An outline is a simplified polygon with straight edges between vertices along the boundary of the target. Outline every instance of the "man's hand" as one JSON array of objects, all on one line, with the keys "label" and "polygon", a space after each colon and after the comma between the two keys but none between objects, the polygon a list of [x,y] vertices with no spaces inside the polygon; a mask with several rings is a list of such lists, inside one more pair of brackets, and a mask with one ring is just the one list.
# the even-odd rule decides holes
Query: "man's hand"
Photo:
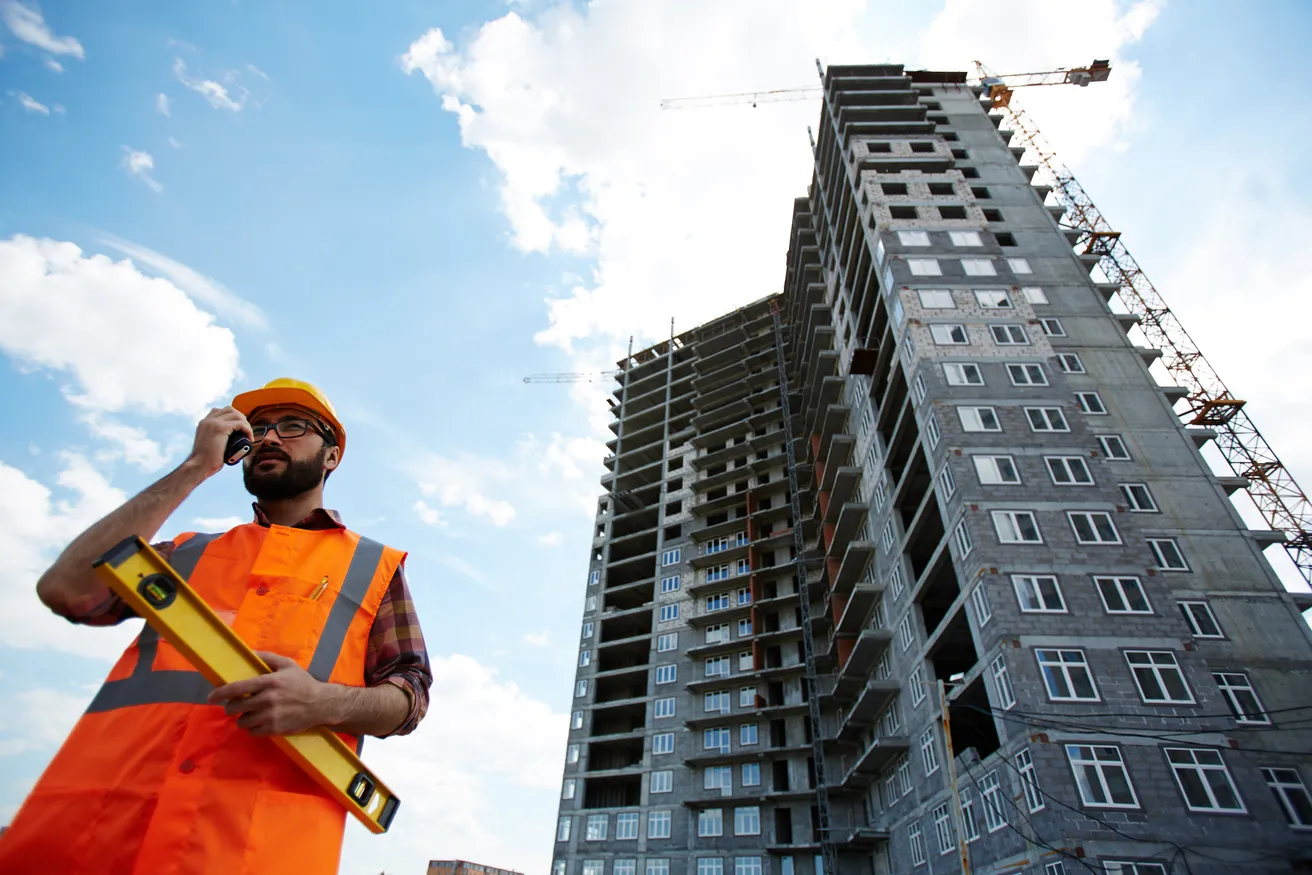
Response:
[{"label": "man's hand", "polygon": [[268,736],[293,734],[322,725],[333,725],[341,719],[334,713],[340,686],[319,681],[312,677],[293,660],[275,653],[257,652],[274,671],[267,674],[234,682],[215,689],[208,697],[209,704],[222,705],[228,715],[239,715],[236,724],[254,736]]},{"label": "man's hand", "polygon": [[234,432],[240,432],[253,441],[253,434],[250,424],[244,415],[232,407],[213,408],[200,422],[197,427],[193,447],[187,462],[194,464],[202,473],[204,477],[209,477],[223,469],[226,461],[225,452],[228,439]]}]

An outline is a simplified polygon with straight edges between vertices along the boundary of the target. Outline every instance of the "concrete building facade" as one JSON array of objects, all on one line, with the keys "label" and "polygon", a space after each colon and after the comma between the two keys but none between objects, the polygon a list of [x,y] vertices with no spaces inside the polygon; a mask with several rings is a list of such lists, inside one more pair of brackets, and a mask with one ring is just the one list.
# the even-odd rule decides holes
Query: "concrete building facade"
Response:
[{"label": "concrete building facade", "polygon": [[[965,76],[884,65],[828,68],[809,196],[795,201],[783,290],[622,361],[603,498],[598,503],[552,875],[816,875],[825,869],[815,755],[823,760],[829,838],[840,875],[962,871],[961,847],[980,874],[1292,872],[1312,859],[1312,636],[1300,613],[1308,599],[1287,592],[1262,555],[1274,533],[1250,531],[1227,498],[1245,482],[1215,475],[1199,452],[1213,433],[1183,426],[1171,408],[1180,392],[1158,385],[1148,369],[1157,353],[1127,339],[1135,319],[1110,309],[1114,286],[1096,281],[1060,217]],[[805,588],[814,643],[805,647],[801,589]],[[819,704],[820,739],[811,732],[811,702]]]}]

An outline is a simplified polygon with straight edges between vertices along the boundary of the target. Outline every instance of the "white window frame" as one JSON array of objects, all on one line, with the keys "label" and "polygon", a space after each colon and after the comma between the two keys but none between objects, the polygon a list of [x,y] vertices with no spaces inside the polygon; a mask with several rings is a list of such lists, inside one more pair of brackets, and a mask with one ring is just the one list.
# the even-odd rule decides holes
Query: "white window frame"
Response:
[{"label": "white window frame", "polygon": [[[1066,744],[1065,749],[1083,805],[1094,808],[1140,808],[1137,795],[1119,747],[1112,745]],[[1118,802],[1113,798],[1107,774],[1118,769],[1131,798],[1129,802]]]},{"label": "white window frame", "polygon": [[[1077,648],[1035,648],[1034,653],[1048,698],[1051,702],[1096,702],[1101,700],[1098,688],[1084,651]],[[1092,696],[1080,695],[1075,678],[1082,673],[1087,686],[1092,692]],[[1065,688],[1065,695],[1058,686],[1059,682]]]},{"label": "white window frame", "polygon": [[1049,317],[1039,319],[1042,332],[1045,336],[1056,337],[1063,337],[1067,336],[1065,331],[1059,319]]},{"label": "white window frame", "polygon": [[760,768],[760,764],[756,762],[745,762],[741,764],[740,775],[740,783],[742,787],[756,786],[760,786],[761,782]]},{"label": "white window frame", "polygon": [[672,622],[678,620],[679,614],[679,605],[675,602],[674,604],[660,605],[659,622]]},{"label": "white window frame", "polygon": [[1014,274],[1031,274],[1032,270],[1026,258],[1021,258],[1011,257],[1006,259],[1010,270]]},{"label": "white window frame", "polygon": [[[1027,423],[1033,433],[1066,433],[1070,431],[1069,423],[1060,407],[1024,407]],[[1044,427],[1040,428],[1035,424],[1036,417],[1042,421]],[[1060,424],[1054,426],[1054,421]]]},{"label": "white window frame", "polygon": [[970,534],[964,518],[962,518],[954,529],[954,541],[958,549],[960,558],[967,556],[973,550],[973,540]]},{"label": "white window frame", "polygon": [[572,817],[567,815],[559,817],[556,837],[556,841],[561,842],[565,842],[569,841],[572,830]]},{"label": "white window frame", "polygon": [[971,600],[976,614],[977,624],[981,628],[989,622],[992,616],[991,606],[985,584],[982,579],[971,592]]},{"label": "white window frame", "polygon": [[1071,374],[1086,374],[1086,369],[1079,355],[1074,353],[1061,353],[1057,355],[1060,368],[1064,373]]},{"label": "white window frame", "polygon": [[697,875],[723,875],[723,859],[719,857],[697,857]]},{"label": "white window frame", "polygon": [[949,346],[954,345],[968,345],[970,341],[964,324],[937,323],[929,326],[931,337],[935,345]]},{"label": "white window frame", "polygon": [[906,247],[926,247],[930,245],[930,240],[927,231],[905,230],[900,230],[895,233],[897,233],[899,244]]},{"label": "white window frame", "polygon": [[976,247],[983,246],[983,242],[978,231],[949,231],[949,238],[953,246],[964,247]]},{"label": "white window frame", "polygon": [[619,858],[614,860],[612,868],[612,875],[636,875],[636,859],[630,858]]},{"label": "white window frame", "polygon": [[650,772],[649,787],[649,793],[653,794],[668,793],[672,792],[672,770],[658,770]]},{"label": "white window frame", "polygon": [[668,593],[680,590],[680,577],[676,575],[662,578],[661,583],[661,593]]},{"label": "white window frame", "polygon": [[908,681],[908,687],[912,702],[912,706],[916,707],[927,698],[927,693],[926,686],[923,675],[923,667],[917,666],[912,673]]},{"label": "white window frame", "polygon": [[717,677],[729,677],[731,674],[731,660],[728,655],[709,657],[704,660],[704,677],[708,678]]},{"label": "white window frame", "polygon": [[[1212,677],[1239,725],[1269,725],[1271,721],[1251,681],[1246,672],[1213,672]],[[1252,702],[1244,701],[1245,696]]]},{"label": "white window frame", "polygon": [[739,746],[750,746],[759,744],[759,725],[755,723],[744,723],[739,725]]},{"label": "white window frame", "polygon": [[583,725],[583,711],[582,710],[572,712],[571,723],[571,730],[581,729]]},{"label": "white window frame", "polygon": [[[1148,704],[1194,704],[1195,700],[1186,678],[1174,653],[1170,651],[1142,650],[1125,650],[1124,655],[1142,701]],[[1174,698],[1168,688],[1172,673],[1184,691],[1184,698]]]},{"label": "white window frame", "polygon": [[1025,510],[995,510],[990,513],[999,543],[1006,544],[1040,544],[1044,543],[1034,512]]},{"label": "white window frame", "polygon": [[588,585],[594,585],[598,583],[600,579],[600,570],[593,570],[589,572]]},{"label": "white window frame", "polygon": [[1049,386],[1045,371],[1040,363],[1033,363],[1019,362],[1006,364],[1006,369],[1011,385],[1019,387],[1030,386]]},{"label": "white window frame", "polygon": [[917,292],[922,309],[953,309],[957,307],[950,289],[922,289]]},{"label": "white window frame", "polygon": [[[1078,542],[1082,544],[1097,545],[1114,545],[1122,543],[1120,536],[1110,513],[1103,511],[1067,511],[1068,522]],[[1096,518],[1103,518],[1115,539],[1107,539],[1097,525]],[[1083,532],[1076,521],[1077,517],[1083,520],[1088,530]],[[1092,534],[1094,538],[1086,538],[1085,534]]]},{"label": "white window frame", "polygon": [[942,276],[942,271],[937,259],[933,258],[906,258],[908,269],[913,276]]},{"label": "white window frame", "polygon": [[755,700],[757,691],[755,687],[741,687],[739,691],[739,695],[738,699],[740,708],[755,708]]},{"label": "white window frame", "polygon": [[[1175,538],[1151,538],[1146,541],[1157,563],[1156,569],[1162,572],[1188,572],[1190,568],[1187,561]],[[1173,558],[1164,553],[1164,545],[1169,545],[1179,560],[1179,564],[1166,564]]]},{"label": "white window frame", "polygon": [[1018,773],[1029,812],[1036,813],[1042,810],[1045,806],[1042,793],[1037,783],[1037,772],[1029,748],[1023,748],[1016,753],[1013,758]]},{"label": "white window frame", "polygon": [[587,691],[588,683],[587,679],[578,679],[576,683],[574,694],[575,697],[583,697],[587,695]]},{"label": "white window frame", "polygon": [[676,697],[664,697],[655,699],[653,703],[653,719],[658,719],[671,718],[676,716]]},{"label": "white window frame", "polygon": [[930,449],[936,448],[939,442],[941,436],[935,415],[931,412],[926,420],[925,427],[926,440]]},{"label": "white window frame", "polygon": [[982,309],[1006,310],[1015,309],[1009,289],[976,289],[974,293],[977,303]]},{"label": "white window frame", "polygon": [[964,258],[960,260],[962,269],[965,275],[973,277],[988,276],[997,276],[997,271],[991,258]]},{"label": "white window frame", "polygon": [[1132,457],[1122,437],[1115,434],[1101,434],[1095,436],[1100,446],[1103,457],[1111,461],[1130,461]]},{"label": "white window frame", "polygon": [[956,490],[955,480],[951,471],[951,464],[945,463],[941,469],[937,477],[938,483],[942,490],[944,502],[949,499],[955,494]]},{"label": "white window frame", "polygon": [[579,762],[581,749],[579,744],[575,743],[576,744],[569,744],[567,748],[567,764],[571,764]]},{"label": "white window frame", "polygon": [[657,639],[657,652],[667,652],[676,650],[678,646],[678,632],[660,633]]},{"label": "white window frame", "polygon": [[[1058,577],[1054,575],[1020,574],[1012,574],[1012,580],[1019,607],[1022,613],[1067,613],[1068,611]],[[1044,584],[1050,584],[1050,589],[1045,588]]]},{"label": "white window frame", "polygon": [[731,741],[732,733],[729,726],[718,726],[716,727],[708,727],[703,729],[703,750],[715,750],[728,753],[731,749]]},{"label": "white window frame", "polygon": [[980,836],[974,809],[974,797],[969,787],[961,787],[960,793],[963,830],[967,843],[978,840]]},{"label": "white window frame", "polygon": [[[1126,614],[1151,615],[1155,613],[1139,578],[1128,576],[1110,576],[1096,575],[1092,579],[1107,614]],[[1134,608],[1128,594],[1131,588],[1135,589],[1145,605],[1145,609]],[[1109,591],[1113,592],[1123,607],[1113,607],[1108,598]]]},{"label": "white window frame", "polygon": [[1126,501],[1130,512],[1139,513],[1159,513],[1159,509],[1149,489],[1145,483],[1123,483],[1117,485]]},{"label": "white window frame", "polygon": [[578,667],[588,667],[591,663],[591,649],[584,649],[579,652],[578,663]]},{"label": "white window frame", "polygon": [[723,810],[719,808],[706,808],[698,810],[697,831],[698,837],[718,837],[723,836]]},{"label": "white window frame", "polygon": [[982,485],[1020,485],[1021,481],[1018,468],[1013,457],[1009,455],[973,455],[972,459],[977,475],[978,482]]},{"label": "white window frame", "polygon": [[900,622],[898,630],[899,641],[903,651],[909,650],[915,641],[915,634],[911,615],[908,613]]},{"label": "white window frame", "polygon": [[986,773],[978,782],[980,790],[986,830],[990,834],[1007,827],[1007,821],[1002,809],[1002,794],[996,770]]},{"label": "white window frame", "polygon": [[1057,486],[1095,486],[1092,474],[1082,456],[1045,456],[1044,461],[1052,483]]},{"label": "white window frame", "polygon": [[739,806],[734,808],[734,836],[755,836],[761,834],[760,811],[759,806]]},{"label": "white window frame", "polygon": [[924,865],[927,861],[927,859],[920,822],[915,821],[910,824],[908,831],[908,838],[911,857],[914,866]]},{"label": "white window frame", "polygon": [[940,856],[952,853],[956,850],[956,843],[952,833],[948,803],[943,803],[930,812],[933,820]]},{"label": "white window frame", "polygon": [[995,323],[988,326],[994,343],[1001,346],[1024,345],[1029,345],[1030,341],[1024,327],[1018,324],[1008,323]]},{"label": "white window frame", "polygon": [[668,809],[649,809],[647,823],[647,839],[667,839],[671,837],[672,812]]},{"label": "white window frame", "polygon": [[1021,287],[1020,291],[1028,303],[1032,305],[1045,305],[1050,303],[1044,290],[1040,287]]},{"label": "white window frame", "polygon": [[982,373],[978,365],[973,363],[943,363],[942,366],[946,382],[949,386],[980,386],[985,385]]},{"label": "white window frame", "polygon": [[605,866],[604,860],[584,860],[582,867],[582,875],[603,875]]},{"label": "white window frame", "polygon": [[1074,393],[1076,403],[1081,412],[1087,415],[1107,415],[1108,411],[1098,392],[1094,391],[1083,391]]},{"label": "white window frame", "polygon": [[581,640],[587,640],[593,637],[595,627],[592,621],[582,623],[581,636]]},{"label": "white window frame", "polygon": [[656,665],[655,676],[655,685],[661,685],[677,682],[677,664]]},{"label": "white window frame", "polygon": [[936,737],[932,724],[920,735],[919,746],[924,772],[926,776],[936,773],[940,765],[937,750]]},{"label": "white window frame", "polygon": [[[1002,430],[995,408],[988,406],[962,406],[957,408],[959,418],[963,431],[974,433],[1001,432]],[[993,427],[987,427],[986,417],[991,418]]]},{"label": "white window frame", "polygon": [[563,780],[562,789],[562,793],[561,798],[567,800],[574,799],[577,791],[577,783],[576,779],[571,778],[567,778]]},{"label": "white window frame", "polygon": [[662,552],[662,567],[676,564],[681,561],[681,548],[676,548]]},{"label": "white window frame", "polygon": [[734,875],[762,875],[763,869],[762,863],[760,857],[735,857],[735,870]]},{"label": "white window frame", "polygon": [[703,790],[727,790],[732,793],[733,770],[732,766],[715,765],[703,767]]},{"label": "white window frame", "polygon": [[1014,692],[1009,676],[1004,654],[999,653],[990,664],[990,670],[993,678],[994,684],[1002,710],[1010,710],[1016,703]]},{"label": "white window frame", "polygon": [[[1243,814],[1248,812],[1219,750],[1212,748],[1188,747],[1164,747],[1163,751],[1186,807],[1191,811],[1198,812]],[[1219,794],[1223,790],[1227,790],[1233,799],[1234,805],[1222,805],[1222,798]],[[1200,804],[1197,794],[1200,789],[1206,801]]]},{"label": "white window frame", "polygon": [[923,402],[927,394],[927,387],[922,374],[918,374],[912,383],[911,394],[915,405],[918,406]]},{"label": "white window frame", "polygon": [[[1292,828],[1300,831],[1312,829],[1312,796],[1297,769],[1291,767],[1263,766],[1261,770],[1265,782],[1275,797],[1288,823]],[[1298,805],[1290,798],[1297,793],[1302,795],[1302,806]],[[1301,812],[1306,812],[1306,817]]]},{"label": "white window frame", "polygon": [[653,755],[672,754],[674,750],[674,735],[671,731],[664,733],[657,733],[652,736],[652,751]]},{"label": "white window frame", "polygon": [[608,840],[609,814],[588,814],[585,823],[585,835],[584,840],[590,842]]}]

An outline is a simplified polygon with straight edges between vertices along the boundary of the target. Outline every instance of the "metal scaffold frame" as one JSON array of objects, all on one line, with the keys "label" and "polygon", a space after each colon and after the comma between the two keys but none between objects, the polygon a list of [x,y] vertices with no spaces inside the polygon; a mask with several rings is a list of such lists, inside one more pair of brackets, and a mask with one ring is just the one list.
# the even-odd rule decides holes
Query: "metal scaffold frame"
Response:
[{"label": "metal scaffold frame", "polygon": [[[1246,491],[1264,520],[1285,535],[1283,546],[1305,581],[1312,585],[1312,503],[1243,408],[1246,403],[1231,392],[1129,252],[1119,233],[1110,225],[1072,174],[1060,161],[1023,110],[1009,105],[1004,108],[1006,120],[1014,131],[1013,142],[1025,146],[1038,162],[1035,185],[1048,185],[1066,212],[1063,225],[1082,232],[1076,246],[1098,257],[1098,265],[1109,281],[1119,284],[1119,298],[1129,312],[1140,318],[1140,327],[1150,344],[1162,352],[1161,362],[1173,379],[1188,392],[1185,409],[1178,412],[1184,424],[1214,428],[1218,450],[1234,473],[1250,481]],[[981,76],[988,75],[981,65]]]},{"label": "metal scaffold frame", "polygon": [[772,318],[779,384],[779,389],[791,506],[794,558],[805,662],[804,681],[808,710],[817,805],[818,831],[826,875],[838,875],[837,858],[832,836],[820,704],[810,601],[802,511],[801,507],[784,344],[778,302],[772,299],[770,306]]}]

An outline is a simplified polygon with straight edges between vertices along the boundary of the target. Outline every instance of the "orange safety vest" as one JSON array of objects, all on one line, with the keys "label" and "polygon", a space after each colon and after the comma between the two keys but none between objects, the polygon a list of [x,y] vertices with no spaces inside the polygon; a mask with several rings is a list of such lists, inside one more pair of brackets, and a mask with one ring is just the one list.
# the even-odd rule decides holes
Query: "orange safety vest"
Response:
[{"label": "orange safety vest", "polygon": [[[346,812],[269,739],[250,736],[221,707],[205,704],[213,686],[148,625],[120,658],[0,840],[0,875],[101,875],[333,875],[337,872]],[[221,534],[180,535],[171,563],[250,647],[291,657],[318,680],[362,687],[369,633],[382,598],[406,554],[344,529],[312,530],[250,523]],[[309,598],[325,578],[329,583],[318,600]],[[358,750],[362,738],[341,736]]]}]

